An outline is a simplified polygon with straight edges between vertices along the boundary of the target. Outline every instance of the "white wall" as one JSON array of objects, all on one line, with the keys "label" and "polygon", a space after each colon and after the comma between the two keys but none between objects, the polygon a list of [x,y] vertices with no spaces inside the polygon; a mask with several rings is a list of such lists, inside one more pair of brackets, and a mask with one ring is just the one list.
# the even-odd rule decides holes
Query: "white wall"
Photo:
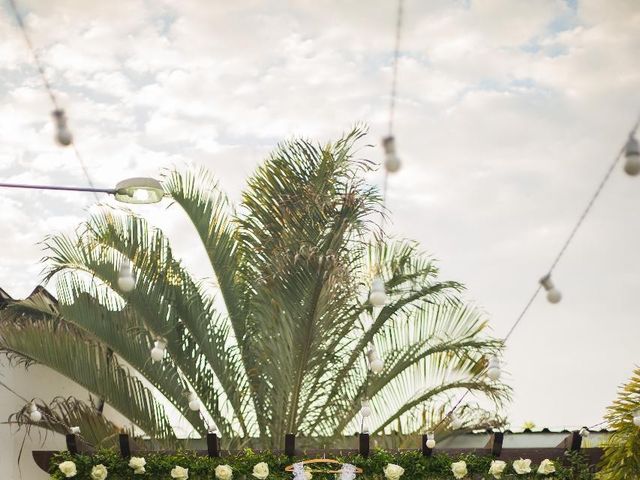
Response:
[{"label": "white wall", "polygon": [[[0,465],[3,473],[2,480],[44,480],[50,477],[36,466],[32,456],[32,450],[61,450],[66,448],[64,436],[39,429],[33,429],[30,435],[25,439],[25,429],[17,430],[16,426],[1,424],[0,429]],[[22,367],[11,367],[4,358],[0,363],[0,380],[19,394],[28,399],[39,398],[47,402],[56,396],[75,396],[79,398],[87,398],[87,392],[64,377],[46,367],[35,365],[26,370]],[[0,386],[0,422],[6,422],[11,414],[21,409],[25,402],[4,387]],[[25,441],[19,466],[18,458],[23,440]]]}]

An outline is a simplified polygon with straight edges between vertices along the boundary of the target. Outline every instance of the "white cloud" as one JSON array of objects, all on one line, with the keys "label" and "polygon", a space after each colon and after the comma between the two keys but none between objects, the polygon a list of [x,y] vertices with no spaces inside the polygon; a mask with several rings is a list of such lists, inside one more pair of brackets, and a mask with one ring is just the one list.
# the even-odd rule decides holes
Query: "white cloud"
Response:
[{"label": "white cloud", "polygon": [[[394,234],[416,238],[441,261],[444,275],[468,283],[470,296],[486,307],[497,335],[504,334],[549,264],[625,136],[640,103],[637,62],[640,20],[636,0],[580,1],[575,12],[563,1],[457,1],[407,1],[396,123],[403,170],[389,181]],[[125,176],[156,175],[162,168],[191,161],[209,166],[235,200],[246,179],[277,141],[297,133],[327,140],[361,120],[371,124],[371,144],[386,132],[395,9],[393,2],[334,1],[268,2],[133,1],[125,3],[65,0],[45,3],[32,0],[24,3],[26,20],[96,185],[110,186]],[[511,413],[516,424],[531,418],[539,424],[595,423],[635,360],[631,340],[640,334],[633,300],[639,279],[628,266],[640,262],[634,206],[640,199],[637,183],[617,171],[556,273],[566,300],[554,309],[539,299],[511,341],[506,359],[517,391]],[[15,26],[4,17],[0,18],[0,76],[0,173],[4,180],[66,184],[87,183],[71,150],[58,148],[52,141],[51,108]],[[16,295],[28,293],[38,281],[39,240],[46,234],[80,221],[93,197],[73,194],[1,192],[3,233],[0,239],[0,286]],[[208,276],[180,211],[141,209],[176,240],[176,249],[199,275]],[[541,379],[558,387],[552,398],[567,398],[566,405],[545,405],[540,398]],[[575,399],[593,370],[602,374],[587,380],[597,396],[577,409]],[[597,353],[577,356],[587,343]],[[379,161],[379,148],[364,153]],[[616,326],[603,333],[603,319]]]}]

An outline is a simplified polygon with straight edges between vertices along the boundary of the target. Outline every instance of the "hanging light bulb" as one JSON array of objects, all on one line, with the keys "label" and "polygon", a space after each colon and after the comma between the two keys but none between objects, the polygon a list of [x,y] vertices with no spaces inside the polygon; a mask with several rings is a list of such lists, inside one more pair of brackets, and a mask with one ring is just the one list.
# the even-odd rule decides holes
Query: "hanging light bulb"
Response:
[{"label": "hanging light bulb", "polygon": [[55,109],[52,113],[54,120],[56,131],[55,138],[58,143],[62,146],[67,146],[71,144],[73,140],[72,134],[68,128],[67,123],[67,119],[64,110],[60,109]]},{"label": "hanging light bulb", "polygon": [[551,279],[550,273],[540,279],[540,283],[547,292],[547,299],[549,302],[554,304],[560,302],[562,295],[560,291],[556,289]]},{"label": "hanging light bulb", "polygon": [[201,405],[195,393],[189,391],[188,396],[188,401],[189,401],[188,405],[190,410],[195,411],[199,411]]},{"label": "hanging light bulb", "polygon": [[640,150],[639,145],[637,140],[633,134],[631,134],[626,144],[625,149],[625,158],[626,160],[624,168],[625,172],[629,175],[634,176],[640,173]]},{"label": "hanging light bulb", "polygon": [[371,345],[367,353],[367,357],[369,364],[369,368],[374,374],[378,374],[382,371],[384,367],[384,363],[377,351],[373,345]]},{"label": "hanging light bulb", "polygon": [[29,404],[29,417],[32,422],[37,423],[41,421],[42,419],[42,414],[37,407],[34,402],[33,402]]},{"label": "hanging light bulb", "polygon": [[499,379],[501,375],[500,362],[497,356],[493,356],[489,358],[488,364],[487,375],[490,379],[495,381]]},{"label": "hanging light bulb", "polygon": [[462,421],[457,415],[453,415],[451,421],[450,425],[453,430],[459,430],[462,426],[463,422]]},{"label": "hanging light bulb", "polygon": [[429,432],[427,432],[427,439],[426,444],[427,448],[432,449],[436,446],[435,436],[435,432],[431,431]]},{"label": "hanging light bulb", "polygon": [[361,408],[360,413],[363,418],[366,418],[371,416],[372,415],[372,411],[369,400],[365,398],[361,402]]},{"label": "hanging light bulb", "polygon": [[69,432],[71,434],[79,434],[80,432],[80,427],[76,426],[72,426],[74,427],[70,427]]},{"label": "hanging light bulb", "polygon": [[633,422],[636,426],[640,427],[640,409],[636,409],[633,415]]},{"label": "hanging light bulb", "polygon": [[383,307],[386,302],[386,298],[385,285],[384,280],[378,276],[373,279],[370,293],[369,298],[369,302],[375,307]]},{"label": "hanging light bulb", "polygon": [[391,173],[395,173],[399,170],[401,166],[401,162],[396,154],[395,142],[395,138],[392,136],[388,136],[383,139],[383,146],[385,153],[385,161],[384,165],[387,172]]},{"label": "hanging light bulb", "polygon": [[162,340],[156,340],[153,347],[150,352],[151,356],[153,362],[161,362],[164,358],[166,346],[166,342]]},{"label": "hanging light bulb", "polygon": [[131,263],[127,260],[123,260],[120,267],[117,280],[118,288],[124,292],[131,292],[135,287],[135,278],[132,271]]},{"label": "hanging light bulb", "polygon": [[588,437],[590,433],[587,427],[582,427],[579,432],[579,435],[584,438]]}]

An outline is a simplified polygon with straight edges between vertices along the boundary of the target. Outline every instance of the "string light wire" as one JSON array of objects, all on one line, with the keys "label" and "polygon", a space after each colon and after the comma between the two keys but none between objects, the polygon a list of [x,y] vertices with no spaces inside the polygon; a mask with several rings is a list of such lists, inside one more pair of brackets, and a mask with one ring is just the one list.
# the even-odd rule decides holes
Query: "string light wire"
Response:
[{"label": "string light wire", "polygon": [[[616,154],[594,192],[587,202],[586,206],[578,218],[570,233],[552,262],[550,267],[547,272],[551,274],[554,270],[562,258],[573,241],[578,231],[591,211],[593,206],[608,182],[614,170],[625,150],[626,141]],[[506,342],[511,336],[526,314],[543,287],[539,284],[528,301],[505,336],[503,342]],[[640,125],[640,115],[629,132],[629,135],[634,134]]]},{"label": "string light wire", "polygon": [[[23,17],[20,13],[15,0],[8,0],[16,21],[22,33],[25,42],[38,71],[45,89],[55,111],[61,110],[59,103],[48,78],[39,55],[29,35],[25,25]],[[72,146],[74,154],[79,163],[85,177],[90,187],[95,188],[94,184],[87,169],[86,164],[74,141],[72,139]],[[95,191],[93,194],[96,200],[100,199]]]},{"label": "string light wire", "polygon": [[388,132],[389,136],[391,136],[393,132],[396,100],[397,94],[397,88],[398,68],[400,48],[401,37],[403,25],[404,7],[404,0],[398,0],[398,1],[395,36],[395,44],[392,71],[392,83],[391,88],[389,109]]},{"label": "string light wire", "polygon": [[[576,234],[591,211],[593,206],[603,190],[625,150],[626,140],[622,147],[616,154],[594,192],[590,198],[575,224],[570,233],[552,262],[548,272],[550,275],[556,267],[574,239]],[[508,340],[521,322],[539,294],[543,287],[539,284],[531,296],[503,339],[503,345]],[[436,429],[440,426],[451,416],[466,397],[472,391],[467,389],[453,407],[442,419],[435,428]],[[640,126],[640,114],[630,131],[629,135],[634,135]],[[589,429],[598,426],[608,422],[604,421],[589,427]]]},{"label": "string light wire", "polygon": [[[402,34],[404,10],[404,0],[398,0],[396,21],[395,28],[395,39],[392,70],[392,77],[389,106],[388,135],[392,135],[394,124],[395,108],[397,93],[397,85],[400,45]],[[379,230],[380,234],[379,239],[380,247],[384,237],[385,215],[387,199],[389,172],[387,168],[384,168],[382,187],[382,203],[380,211]],[[371,372],[368,363],[366,352],[365,353],[365,363],[367,366],[367,375],[364,388],[364,396],[368,399],[368,389]],[[374,274],[376,276],[381,274],[380,262],[376,265]],[[364,419],[361,423],[361,431],[364,426]]]}]

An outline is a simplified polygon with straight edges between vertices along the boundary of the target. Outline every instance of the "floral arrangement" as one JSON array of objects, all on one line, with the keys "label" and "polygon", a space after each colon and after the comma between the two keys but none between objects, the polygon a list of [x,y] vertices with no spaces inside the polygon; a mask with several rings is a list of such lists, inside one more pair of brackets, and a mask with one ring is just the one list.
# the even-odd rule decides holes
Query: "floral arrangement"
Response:
[{"label": "floral arrangement", "polygon": [[[281,480],[293,478],[291,473],[283,471],[286,466],[300,460],[269,452],[257,453],[247,449],[240,455],[217,458],[199,456],[192,452],[179,452],[175,454],[150,453],[144,456],[134,456],[125,460],[114,450],[101,450],[92,455],[62,452],[52,457],[50,469],[51,478],[59,480],[71,478],[75,480],[142,480],[146,479],[205,480]],[[593,480],[596,476],[590,470],[585,458],[577,452],[568,452],[563,459],[546,459],[536,465],[529,459],[519,459],[508,462],[486,456],[464,454],[452,458],[441,453],[426,458],[417,451],[399,452],[395,453],[378,450],[367,457],[357,455],[338,457],[338,461],[355,465],[365,472],[357,477],[368,480],[433,480],[516,479]],[[305,480],[339,479],[341,475],[305,472]]]}]

